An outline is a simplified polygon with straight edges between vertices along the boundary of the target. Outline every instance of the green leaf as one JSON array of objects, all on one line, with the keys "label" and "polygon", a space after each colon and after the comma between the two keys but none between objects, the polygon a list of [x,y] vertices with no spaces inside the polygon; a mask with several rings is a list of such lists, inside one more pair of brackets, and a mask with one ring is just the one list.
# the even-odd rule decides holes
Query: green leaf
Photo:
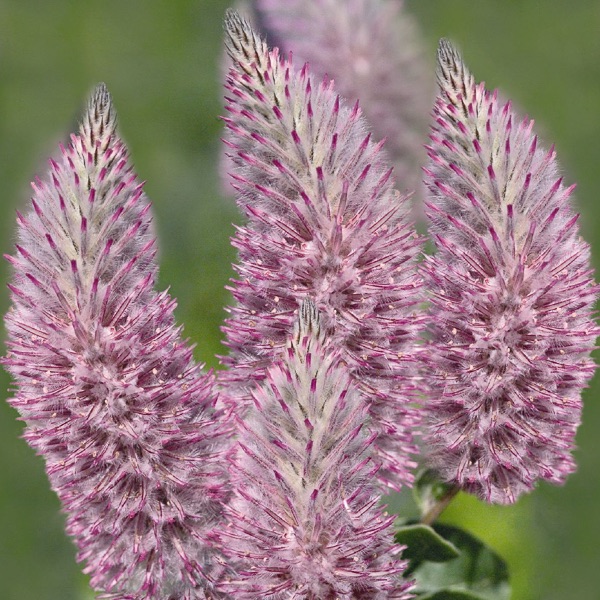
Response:
[{"label": "green leaf", "polygon": [[415,568],[411,575],[416,581],[415,592],[420,600],[510,600],[510,590],[508,570],[505,562],[491,549],[475,537],[457,527],[446,525],[434,525],[433,530],[460,551],[460,555],[454,559],[443,562],[424,561]]},{"label": "green leaf", "polygon": [[410,561],[410,570],[414,569],[419,564],[424,561],[439,562],[443,562],[454,559],[459,556],[460,552],[452,543],[447,541],[430,527],[422,524],[414,524],[410,525],[406,525],[397,530],[395,538],[397,543],[408,546],[401,555]]}]

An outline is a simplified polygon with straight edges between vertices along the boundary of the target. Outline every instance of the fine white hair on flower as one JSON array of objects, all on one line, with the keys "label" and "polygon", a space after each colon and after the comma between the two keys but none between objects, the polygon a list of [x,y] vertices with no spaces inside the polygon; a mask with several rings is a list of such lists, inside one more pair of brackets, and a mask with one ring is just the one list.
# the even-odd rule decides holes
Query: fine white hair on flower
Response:
[{"label": "fine white hair on flower", "polygon": [[581,393],[596,368],[590,356],[598,331],[592,315],[598,289],[592,278],[589,247],[580,236],[570,198],[574,186],[564,187],[552,149],[541,148],[529,119],[518,120],[508,103],[502,103],[474,79],[450,41],[440,41],[437,76],[440,89],[434,109],[426,172],[430,231],[438,253],[424,263],[430,297],[431,339],[426,349],[424,378],[430,383],[426,403],[426,440],[431,462],[446,480],[491,502],[511,503],[541,480],[560,483],[576,468],[571,454],[581,414]]},{"label": "fine white hair on flower", "polygon": [[297,64],[309,63],[314,77],[327,76],[334,80],[338,93],[350,103],[359,100],[365,117],[377,140],[386,139],[386,150],[393,165],[397,185],[402,192],[414,192],[415,207],[422,214],[423,188],[420,175],[425,159],[423,140],[427,133],[428,115],[434,93],[429,66],[417,23],[400,0],[253,0],[255,17],[268,39],[285,54],[292,52]]},{"label": "fine white hair on flower", "polygon": [[240,561],[239,576],[223,586],[226,591],[231,590],[236,598],[252,599],[260,597],[339,598],[408,598],[412,584],[401,577],[407,563],[398,557],[403,547],[393,544],[392,518],[385,515],[372,479],[378,468],[373,450],[374,437],[368,430],[367,408],[352,382],[340,351],[325,334],[320,314],[313,300],[305,299],[300,306],[292,334],[284,350],[267,371],[265,381],[254,391],[252,408],[239,423],[240,437],[232,464],[233,499],[227,511],[231,521],[223,535],[223,547]]},{"label": "fine white hair on flower", "polygon": [[413,433],[419,416],[413,405],[416,372],[415,345],[423,321],[420,306],[422,284],[415,263],[422,243],[411,222],[409,201],[394,189],[391,170],[380,143],[374,143],[358,104],[350,107],[336,94],[333,81],[312,78],[307,65],[297,70],[291,60],[283,60],[277,49],[270,50],[245,20],[229,12],[225,27],[232,66],[226,83],[226,141],[234,167],[232,182],[237,191],[237,202],[248,222],[237,230],[233,243],[239,254],[236,270],[238,275],[231,288],[235,300],[224,327],[230,354],[222,361],[229,369],[219,374],[237,413],[242,414],[253,386],[265,379],[267,368],[292,334],[297,307],[306,296],[312,298],[320,312],[323,329],[343,351],[349,370],[367,404],[377,438],[375,446],[383,465],[378,474],[382,485],[398,489],[412,480]]},{"label": "fine white hair on flower", "polygon": [[173,317],[175,302],[165,293],[154,290],[157,270],[150,204],[128,160],[127,151],[116,131],[116,115],[107,88],[101,83],[92,94],[79,131],[57,161],[52,160],[45,180],[35,180],[30,210],[18,216],[17,253],[9,258],[14,270],[10,287],[12,306],[6,317],[8,355],[3,362],[15,379],[17,390],[10,402],[26,422],[25,439],[45,458],[48,477],[67,514],[67,532],[72,536],[93,588],[111,597],[155,600],[170,597],[194,600],[219,577],[218,553],[207,542],[211,529],[218,523],[225,495],[225,469],[217,461],[227,433],[214,406],[216,397],[214,378],[194,363],[191,347],[182,339]]}]

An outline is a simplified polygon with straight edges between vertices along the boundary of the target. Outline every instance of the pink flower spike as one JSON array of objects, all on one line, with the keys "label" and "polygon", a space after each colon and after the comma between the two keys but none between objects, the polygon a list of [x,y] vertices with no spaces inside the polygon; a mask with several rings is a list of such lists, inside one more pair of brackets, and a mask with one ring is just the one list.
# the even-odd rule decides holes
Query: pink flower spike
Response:
[{"label": "pink flower spike", "polygon": [[3,363],[15,378],[17,393],[10,401],[25,420],[25,439],[45,459],[47,473],[67,515],[67,532],[74,538],[92,586],[107,598],[133,598],[137,600],[200,599],[218,575],[217,554],[205,540],[220,518],[225,497],[225,474],[217,461],[226,437],[215,405],[214,377],[201,372],[173,320],[174,301],[153,289],[157,271],[149,205],[129,167],[126,148],[116,133],[116,121],[111,99],[104,85],[98,86],[91,98],[79,132],[62,155],[60,166],[53,164],[48,176],[55,184],[36,186],[31,210],[18,221],[19,252],[13,258],[12,306],[6,316],[8,354]]},{"label": "pink flower spike", "polygon": [[[234,496],[228,511],[230,522],[222,535],[223,542],[233,556],[239,558],[238,576],[223,586],[235,599],[285,598],[410,599],[411,583],[401,578],[407,563],[399,558],[401,547],[393,544],[392,517],[384,515],[373,485],[373,475],[376,470],[371,437],[366,433],[368,420],[366,406],[357,392],[338,348],[333,347],[327,337],[314,303],[306,299],[302,304],[288,348],[268,370],[266,380],[254,393],[256,406],[241,423],[240,441],[232,465]],[[282,399],[288,406],[283,411]]]},{"label": "pink flower spike", "polygon": [[516,116],[481,84],[477,85],[458,53],[447,40],[440,41],[438,79],[440,90],[435,106],[429,162],[425,180],[429,190],[430,228],[438,253],[427,261],[425,269],[431,294],[431,340],[425,353],[429,395],[426,405],[426,447],[430,449],[430,461],[448,481],[490,502],[511,503],[542,479],[559,484],[575,469],[572,452],[581,414],[581,394],[596,369],[590,357],[599,330],[593,319],[593,306],[599,291],[591,276],[589,246],[580,238],[574,213],[568,199],[571,189],[563,186],[553,154],[540,147],[527,119],[515,128]]},{"label": "pink flower spike", "polygon": [[[227,82],[228,91],[247,90],[245,101],[230,92],[228,137],[238,178],[238,203],[248,222],[238,230],[232,244],[239,250],[238,279],[231,288],[236,301],[224,328],[231,354],[222,361],[229,369],[222,378],[238,401],[236,409],[241,416],[253,383],[264,379],[268,367],[291,334],[298,306],[304,297],[312,297],[322,315],[323,328],[341,350],[368,406],[377,436],[376,446],[383,464],[378,476],[385,485],[398,489],[412,479],[413,430],[418,418],[412,404],[415,372],[415,343],[422,321],[419,310],[421,284],[415,265],[421,242],[411,225],[409,201],[392,188],[390,169],[378,144],[372,142],[364,121],[357,112],[340,102],[331,82],[313,84],[307,67],[296,73],[291,63],[280,59],[277,49],[271,51],[246,22],[231,13],[225,23],[233,66]],[[271,104],[279,105],[283,118],[272,117]],[[269,141],[268,145],[256,143],[256,134]]]}]

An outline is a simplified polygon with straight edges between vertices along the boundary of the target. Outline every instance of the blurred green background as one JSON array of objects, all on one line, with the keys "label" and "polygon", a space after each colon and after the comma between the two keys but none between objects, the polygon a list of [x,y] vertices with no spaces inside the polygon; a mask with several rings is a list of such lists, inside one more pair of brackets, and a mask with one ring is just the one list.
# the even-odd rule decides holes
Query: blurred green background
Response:
[{"label": "blurred green background", "polygon": [[[178,318],[196,345],[196,358],[215,367],[214,355],[223,352],[219,327],[229,295],[223,289],[232,273],[230,265],[235,256],[228,244],[237,215],[233,204],[220,198],[217,173],[221,107],[218,60],[221,50],[221,21],[228,0],[104,0],[100,2],[56,0],[0,0],[0,242],[2,252],[11,252],[14,239],[14,210],[27,201],[31,177],[45,171],[45,160],[75,127],[85,99],[96,82],[105,81],[113,95],[124,136],[153,204],[161,248],[161,282],[179,301]],[[408,10],[417,16],[432,60],[439,36],[455,40],[477,79],[502,89],[523,111],[535,117],[546,140],[555,142],[568,182],[576,181],[584,235],[593,244],[597,270],[600,262],[600,3],[596,0],[559,1],[547,0],[407,0]],[[600,600],[600,436],[600,407],[597,382],[585,395],[584,421],[578,437],[578,471],[562,489],[544,485],[513,507],[489,507],[461,496],[443,518],[466,526],[497,549],[508,560],[513,576],[514,600]],[[42,462],[19,438],[21,427],[13,410],[0,401],[0,600],[79,600],[92,597],[74,559],[75,550],[65,534],[57,500],[48,488]],[[7,291],[0,288],[0,309],[7,309]],[[10,384],[4,373],[0,377],[1,397]],[[5,283],[9,271],[4,263],[0,264],[0,280]]]}]

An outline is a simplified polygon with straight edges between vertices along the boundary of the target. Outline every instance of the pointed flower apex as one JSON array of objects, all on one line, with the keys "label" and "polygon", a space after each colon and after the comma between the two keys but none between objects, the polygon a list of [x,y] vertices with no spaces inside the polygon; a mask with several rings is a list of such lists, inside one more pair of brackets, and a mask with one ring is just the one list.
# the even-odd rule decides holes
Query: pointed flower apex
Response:
[{"label": "pointed flower apex", "polygon": [[227,9],[224,22],[225,38],[225,45],[231,58],[238,63],[249,62],[256,60],[260,60],[260,52],[253,53],[249,50],[263,47],[266,51],[266,45],[254,31],[250,24],[236,11],[232,9]]},{"label": "pointed flower apex", "polygon": [[225,41],[228,46],[236,40],[245,37],[247,41],[250,36],[254,35],[251,27],[247,21],[234,9],[228,8],[225,13],[224,24],[224,29],[227,36]]},{"label": "pointed flower apex", "polygon": [[85,139],[90,141],[92,148],[98,142],[105,151],[109,139],[115,134],[116,128],[116,114],[112,102],[112,98],[105,84],[99,83],[89,98],[87,109],[81,122],[80,129],[81,136]]},{"label": "pointed flower apex", "polygon": [[239,578],[224,585],[234,598],[251,600],[257,598],[408,598],[411,585],[401,577],[407,565],[398,556],[402,548],[393,544],[392,518],[384,514],[373,486],[373,476],[377,468],[373,455],[372,438],[365,426],[367,408],[352,383],[338,349],[331,346],[325,335],[318,309],[312,300],[305,299],[301,305],[292,336],[279,359],[268,371],[266,381],[255,391],[253,408],[240,425],[240,440],[232,466],[234,498],[228,510],[231,521],[223,535],[225,546],[240,561]]},{"label": "pointed flower apex", "polygon": [[88,102],[88,109],[85,116],[91,121],[108,129],[107,125],[111,123],[113,130],[116,123],[116,114],[113,109],[112,98],[105,84],[102,82],[97,85]]},{"label": "pointed flower apex", "polygon": [[591,277],[589,247],[580,237],[570,199],[572,188],[563,186],[553,152],[539,147],[529,119],[519,120],[508,104],[500,104],[497,94],[476,83],[455,48],[447,40],[441,40],[438,53],[438,82],[441,88],[435,106],[426,178],[429,194],[430,231],[437,246],[437,254],[425,263],[431,297],[431,342],[426,350],[427,372],[423,375],[430,383],[427,406],[427,440],[433,464],[447,480],[491,502],[511,503],[541,480],[560,484],[575,467],[571,454],[581,411],[581,393],[596,368],[590,357],[598,331],[592,315],[598,289]]},{"label": "pointed flower apex", "polygon": [[[463,62],[461,55],[451,42],[445,38],[441,38],[439,42],[437,54],[438,63],[437,70],[438,83],[442,86],[444,81],[448,81],[451,73],[457,76],[460,72],[464,73],[468,72]],[[470,73],[467,77],[462,76],[463,79],[471,79]]]},{"label": "pointed flower apex", "polygon": [[411,480],[413,463],[409,455],[417,413],[412,403],[415,371],[414,348],[422,321],[419,309],[421,283],[415,264],[421,241],[410,221],[408,200],[394,190],[391,169],[380,144],[374,142],[360,111],[348,107],[338,96],[330,80],[313,80],[307,65],[299,70],[266,45],[238,15],[229,12],[225,24],[233,64],[227,80],[227,143],[232,159],[239,206],[248,222],[238,229],[233,244],[239,251],[238,276],[232,289],[236,302],[224,327],[231,354],[223,360],[228,369],[220,375],[228,385],[241,417],[254,383],[264,380],[267,368],[292,336],[298,308],[304,298],[311,297],[320,311],[323,330],[344,353],[344,357],[370,408],[374,429],[378,434],[376,446],[384,464],[378,474],[385,485],[398,489]]},{"label": "pointed flower apex", "polygon": [[436,76],[438,84],[443,93],[455,104],[460,104],[460,98],[464,99],[468,97],[468,90],[473,88],[475,84],[474,78],[465,64],[459,52],[449,40],[442,38],[439,43],[437,55],[438,61],[436,72]]},{"label": "pointed flower apex", "polygon": [[10,401],[26,423],[25,438],[45,459],[48,476],[67,514],[67,532],[73,537],[92,586],[112,597],[154,600],[170,597],[193,600],[207,587],[216,567],[215,552],[202,540],[217,522],[224,497],[224,474],[216,459],[225,436],[215,406],[214,380],[194,363],[190,347],[181,339],[173,317],[175,301],[154,289],[157,268],[149,202],[129,163],[126,148],[115,132],[116,116],[106,87],[100,84],[93,93],[79,130],[58,161],[51,161],[47,178],[35,182],[31,209],[19,218],[17,254],[9,259],[15,269],[11,285],[12,307],[6,317],[8,355],[3,362],[15,379],[17,393]]}]

